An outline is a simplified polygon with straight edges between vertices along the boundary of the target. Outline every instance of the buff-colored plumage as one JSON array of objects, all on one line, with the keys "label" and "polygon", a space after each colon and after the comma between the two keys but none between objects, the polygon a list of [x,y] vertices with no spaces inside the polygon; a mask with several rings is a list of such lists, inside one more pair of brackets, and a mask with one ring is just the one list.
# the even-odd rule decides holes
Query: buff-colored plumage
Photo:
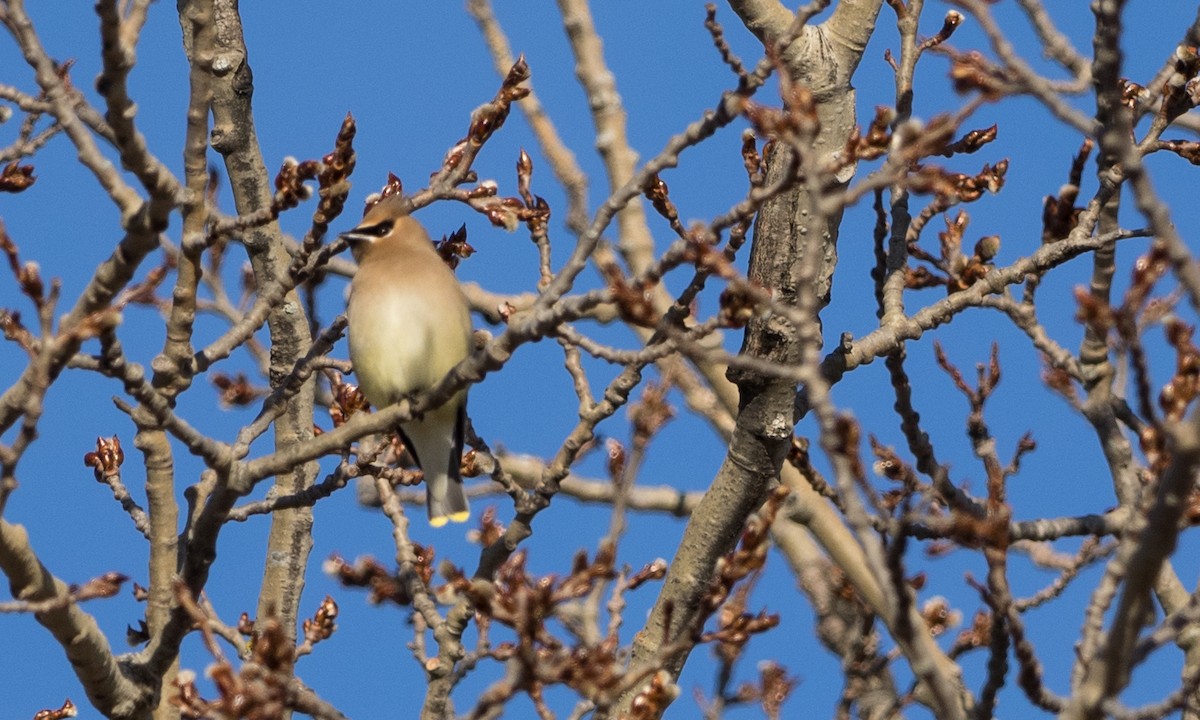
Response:
[{"label": "buff-colored plumage", "polygon": [[[452,271],[440,258],[422,225],[405,213],[398,198],[383,200],[369,211],[357,228],[341,236],[348,241],[359,266],[351,284],[348,310],[350,355],[359,386],[367,400],[379,410],[410,394],[431,388],[470,353],[472,330],[467,302]],[[430,525],[440,527],[449,520],[462,522],[470,516],[460,474],[466,394],[464,390],[441,406],[401,425],[403,437],[424,472]]]}]

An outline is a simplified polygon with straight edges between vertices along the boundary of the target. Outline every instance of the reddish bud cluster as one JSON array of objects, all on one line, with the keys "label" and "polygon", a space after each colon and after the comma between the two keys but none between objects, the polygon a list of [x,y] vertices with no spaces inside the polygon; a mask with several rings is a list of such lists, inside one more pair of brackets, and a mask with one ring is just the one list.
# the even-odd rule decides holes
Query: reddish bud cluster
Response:
[{"label": "reddish bud cluster", "polygon": [[937,202],[947,207],[956,202],[972,202],[979,199],[986,192],[996,193],[1002,188],[1009,163],[1006,158],[993,165],[985,164],[979,173],[972,175],[948,171],[940,167],[929,165],[920,166],[916,171],[909,175],[908,184],[911,191],[917,194],[934,194]]},{"label": "reddish bud cluster", "polygon": [[1043,365],[1042,380],[1045,385],[1062,396],[1073,406],[1078,405],[1078,396],[1072,375],[1064,368],[1054,366],[1049,357],[1043,354]]},{"label": "reddish bud cluster", "polygon": [[721,292],[719,299],[719,309],[718,318],[722,326],[729,328],[742,328],[759,313],[759,302],[745,285],[731,285]]},{"label": "reddish bud cluster", "polygon": [[156,292],[171,269],[175,266],[174,262],[167,260],[162,264],[151,269],[141,282],[128,288],[115,303],[116,307],[122,308],[130,304],[134,304],[160,308],[164,303],[157,297]]},{"label": "reddish bud cluster", "polygon": [[887,494],[884,499],[885,507],[890,510],[895,510],[918,486],[918,479],[912,467],[903,461],[893,448],[881,444],[874,435],[869,435],[869,441],[872,452],[876,459],[872,467],[876,474],[902,484],[902,488]]},{"label": "reddish bud cluster", "polygon": [[1084,287],[1080,286],[1075,288],[1073,292],[1077,306],[1075,319],[1091,329],[1095,333],[1103,338],[1115,324],[1113,308],[1095,296]]},{"label": "reddish bud cluster", "polygon": [[748,100],[744,101],[742,111],[744,116],[759,136],[791,146],[801,146],[817,135],[821,127],[817,112],[817,104],[812,92],[808,87],[792,83],[785,73],[781,78],[783,86],[780,91],[784,101],[783,109],[770,107]]},{"label": "reddish bud cluster", "polygon": [[[372,604],[380,604],[384,602],[391,602],[404,607],[411,604],[411,598],[403,585],[396,576],[370,556],[357,559],[353,565],[347,563],[339,556],[334,553],[323,565],[324,571],[346,587],[361,587],[369,589],[368,602]],[[433,572],[426,566],[430,578]]]},{"label": "reddish bud cluster", "polygon": [[34,351],[34,338],[31,332],[22,324],[19,312],[4,309],[0,309],[0,330],[6,339],[14,342],[31,355]]},{"label": "reddish bud cluster", "polygon": [[611,481],[615,485],[619,485],[622,483],[627,459],[627,454],[625,448],[619,441],[614,438],[609,438],[606,442],[606,448],[608,459],[606,466],[608,475]]},{"label": "reddish bud cluster", "polygon": [[500,90],[491,104],[486,105],[474,114],[467,138],[476,145],[483,145],[491,135],[502,126],[508,115],[512,103],[521,100],[530,93],[530,89],[519,85],[530,78],[530,70],[522,54],[505,77]]},{"label": "reddish bud cluster", "polygon": [[998,125],[994,124],[987,128],[972,130],[958,140],[947,145],[940,154],[947,157],[957,154],[972,154],[996,139],[998,135]]},{"label": "reddish bud cluster", "polygon": [[687,243],[681,255],[682,260],[692,264],[699,272],[727,280],[734,280],[738,275],[727,254],[710,243],[711,236],[701,227],[694,227],[684,236]]},{"label": "reddish bud cluster", "polygon": [[1200,393],[1200,349],[1193,342],[1194,328],[1175,318],[1171,318],[1165,323],[1164,330],[1167,341],[1176,351],[1176,368],[1173,377],[1162,389],[1159,396],[1159,405],[1168,421],[1180,421],[1185,417],[1187,409]]},{"label": "reddish bud cluster", "polygon": [[1200,488],[1195,488],[1189,493],[1184,510],[1184,518],[1187,523],[1191,525],[1195,525],[1200,524]]},{"label": "reddish bud cluster", "polygon": [[906,267],[905,280],[905,287],[909,289],[921,289],[930,287],[946,285],[946,280],[932,273],[926,266]]},{"label": "reddish bud cluster", "polygon": [[13,275],[22,291],[34,304],[38,309],[42,308],[45,302],[45,289],[38,265],[31,261],[20,263],[18,248],[8,235],[2,223],[0,223],[0,249],[6,256]]},{"label": "reddish bud cluster", "polygon": [[524,203],[520,198],[506,197],[487,203],[482,204],[481,211],[494,226],[503,228],[511,232],[515,230],[520,222],[524,222],[530,230],[532,235],[536,237],[545,233],[551,213],[550,205],[541,196],[533,196],[531,205]]},{"label": "reddish bud cluster", "polygon": [[1130,109],[1135,109],[1139,105],[1148,101],[1150,94],[1144,86],[1132,81],[1127,78],[1122,78],[1119,80],[1121,87],[1121,104]]},{"label": "reddish bud cluster", "polygon": [[1066,237],[1075,226],[1082,209],[1075,206],[1079,192],[1084,168],[1094,146],[1094,141],[1089,138],[1084,140],[1072,163],[1067,184],[1062,187],[1058,196],[1046,196],[1043,212],[1043,243],[1049,243]]},{"label": "reddish bud cluster", "polygon": [[977,50],[966,53],[952,55],[950,77],[957,93],[965,94],[978,90],[988,101],[996,101],[1012,91],[1014,84],[1007,72],[989,61]]},{"label": "reddish bud cluster", "polygon": [[651,328],[656,325],[660,317],[652,302],[648,286],[641,281],[632,284],[628,283],[619,267],[614,263],[608,263],[601,268],[613,300],[622,319],[629,323],[643,327]]},{"label": "reddish bud cluster", "polygon": [[251,656],[238,671],[222,657],[208,669],[207,674],[216,687],[218,698],[210,701],[203,698],[195,684],[195,674],[181,671],[174,682],[179,694],[171,698],[171,702],[180,708],[183,718],[233,717],[260,720],[282,717],[289,707],[288,694],[294,651],[280,622],[271,616],[257,623],[258,632],[251,646]]},{"label": "reddish bud cluster", "polygon": [[120,474],[120,467],[124,460],[125,456],[118,437],[114,435],[111,439],[96,437],[96,450],[85,454],[83,461],[85,465],[94,468],[96,480],[102,482],[109,478]]},{"label": "reddish bud cluster", "polygon": [[646,386],[640,399],[629,407],[628,414],[633,427],[633,443],[635,448],[644,448],[649,442],[675,414],[667,399],[667,394],[671,387],[669,382],[656,383],[651,381]]},{"label": "reddish bud cluster", "polygon": [[[1130,285],[1120,306],[1115,307],[1083,286],[1075,289],[1077,308],[1076,319],[1083,323],[1099,338],[1115,331],[1122,345],[1128,348],[1135,361],[1134,366],[1140,380],[1139,404],[1144,416],[1153,414],[1144,360],[1137,360],[1142,355],[1140,333],[1147,324],[1158,321],[1169,312],[1174,300],[1151,300],[1150,295],[1160,279],[1166,274],[1171,264],[1165,244],[1155,241],[1145,255],[1135,260]],[[1200,370],[1197,352],[1191,341],[1191,327],[1173,319],[1165,324],[1168,343],[1177,350],[1177,371],[1160,393],[1159,405],[1169,419],[1180,420],[1197,392],[1197,374]],[[1150,422],[1140,430],[1139,440],[1152,472],[1163,471],[1170,460],[1161,426],[1151,417],[1146,417]]]},{"label": "reddish bud cluster", "polygon": [[530,188],[533,170],[533,164],[532,159],[525,149],[521,148],[516,165],[518,184],[518,192],[525,201],[527,205],[533,205],[533,197]]},{"label": "reddish bud cluster", "polygon": [[123,584],[129,580],[128,576],[115,572],[110,572],[90,580],[81,586],[71,586],[70,591],[76,601],[83,601],[95,599],[111,598],[118,594]]},{"label": "reddish bud cluster", "polygon": [[[760,514],[751,516],[743,530],[738,546],[719,561],[717,577],[709,591],[701,600],[701,608],[706,616],[715,612],[728,600],[737,584],[762,570],[770,547],[769,530],[777,514],[789,495],[789,490],[783,486],[778,486],[771,492]],[[736,626],[742,630],[753,627],[755,632],[762,632],[777,623],[778,617],[761,614]],[[725,637],[721,634],[724,629],[733,630],[736,618],[730,616],[721,622],[717,632],[703,636],[707,640],[733,641],[739,639],[732,635]]]},{"label": "reddish bud cluster", "polygon": [[866,473],[859,452],[861,436],[861,428],[856,420],[848,414],[843,413],[836,416],[833,433],[834,446],[832,451],[844,459],[849,465],[850,472],[860,483],[866,481]]},{"label": "reddish bud cluster", "polygon": [[306,644],[310,646],[315,644],[332,636],[336,629],[336,620],[338,613],[338,607],[335,601],[327,595],[312,618],[305,619],[303,623],[303,632]]},{"label": "reddish bud cluster", "polygon": [[964,650],[974,648],[984,647],[989,644],[993,619],[991,614],[983,610],[977,610],[974,616],[971,627],[961,631],[955,641],[954,648],[960,653]]},{"label": "reddish bud cluster", "polygon": [[946,533],[946,539],[938,544],[930,543],[925,550],[931,556],[948,554],[956,545],[975,548],[982,547],[1006,549],[1010,542],[1010,537],[1007,514],[999,513],[985,517],[979,517],[966,512],[952,511],[950,525]]},{"label": "reddish bud cluster", "polygon": [[961,612],[953,609],[945,597],[937,596],[928,600],[921,609],[921,615],[930,631],[931,635],[935,637],[942,635],[949,629],[958,625],[962,620]]},{"label": "reddish bud cluster", "polygon": [[743,132],[741,153],[743,160],[743,164],[752,185],[757,186],[761,184],[765,175],[765,166],[756,145],[756,139],[754,133],[748,129]]},{"label": "reddish bud cluster", "polygon": [[315,225],[324,228],[343,211],[345,202],[350,190],[348,179],[356,166],[356,154],[353,147],[353,140],[356,134],[356,125],[353,117],[348,113],[339,130],[333,150],[322,158],[320,170],[317,176],[320,200],[313,219]]},{"label": "reddish bud cluster", "polygon": [[956,544],[948,540],[940,539],[936,539],[925,544],[924,552],[927,557],[934,558],[947,556],[957,548]]},{"label": "reddish bud cluster", "polygon": [[780,716],[782,705],[798,684],[798,680],[788,675],[786,668],[772,661],[764,661],[759,665],[760,677],[759,685],[757,689],[757,696],[765,714],[769,720],[777,720]]},{"label": "reddish bud cluster", "polygon": [[635,590],[643,584],[652,580],[660,580],[665,577],[668,567],[666,561],[660,558],[649,563],[628,578],[625,583],[626,588],[630,590]]},{"label": "reddish bud cluster", "polygon": [[669,197],[669,188],[656,172],[649,177],[643,190],[645,196],[659,214],[673,224],[678,222],[678,213],[676,207]]},{"label": "reddish bud cluster", "polygon": [[82,341],[97,337],[115,328],[120,323],[121,314],[117,309],[110,307],[89,314],[77,325],[70,329],[70,335]]},{"label": "reddish bud cluster", "polygon": [[755,614],[750,614],[747,610],[749,594],[753,586],[753,581],[739,585],[717,612],[717,630],[701,636],[702,641],[715,642],[715,653],[723,664],[732,665],[741,654],[753,635],[765,632],[777,626],[780,619],[778,614],[768,614],[764,609]]},{"label": "reddish bud cluster", "polygon": [[962,14],[956,11],[952,10],[947,12],[943,22],[943,25],[937,34],[923,42],[920,47],[924,50],[940,45],[950,38],[964,19]]},{"label": "reddish bud cluster", "polygon": [[[569,647],[553,635],[548,620],[570,614],[569,603],[589,595],[601,584],[617,577],[613,543],[604,542],[591,561],[583,551],[576,555],[569,575],[561,579],[555,576],[531,577],[526,570],[526,552],[521,550],[513,554],[498,571],[493,585],[473,583],[462,577],[451,580],[456,589],[470,597],[483,623],[498,622],[516,633],[515,642],[494,643],[488,655],[500,661],[516,660],[526,672],[519,689],[525,691],[537,702],[545,686],[560,683],[602,706],[614,702],[628,684],[619,654],[618,636],[612,634],[597,642]],[[623,586],[627,590],[652,577],[661,577],[666,568],[657,563],[646,568]]]},{"label": "reddish bud cluster", "polygon": [[37,180],[33,173],[35,169],[33,165],[20,165],[18,161],[14,160],[0,169],[0,192],[19,193],[29,188]]},{"label": "reddish bud cluster", "polygon": [[1163,99],[1159,112],[1167,124],[1173,121],[1185,112],[1196,106],[1200,96],[1200,85],[1197,81],[1197,74],[1200,70],[1200,55],[1194,46],[1181,45],[1176,48],[1172,72],[1163,85]]},{"label": "reddish bud cluster", "polygon": [[949,294],[962,291],[987,275],[992,266],[992,262],[1000,250],[1000,237],[995,235],[985,236],[977,241],[971,254],[965,254],[962,249],[963,240],[970,216],[964,211],[959,211],[953,218],[945,217],[946,231],[939,233],[940,257],[934,258],[916,246],[910,246],[910,253],[916,258],[928,261],[946,274],[944,278],[938,277],[923,268],[910,269],[907,280],[909,288],[914,288],[945,284]]},{"label": "reddish bud cluster", "polygon": [[496,508],[488,505],[480,517],[478,529],[471,531],[469,536],[472,541],[486,548],[491,546],[502,538],[506,529],[504,525],[497,520]]},{"label": "reddish bud cluster", "polygon": [[54,73],[64,84],[64,88],[73,92],[76,90],[74,87],[70,72],[77,61],[75,58],[69,58],[61,62],[54,61]]},{"label": "reddish bud cluster", "polygon": [[812,467],[809,452],[810,443],[808,439],[793,435],[787,455],[787,462],[795,467],[799,470],[807,477],[812,475]]},{"label": "reddish bud cluster", "polygon": [[561,603],[581,597],[589,592],[600,581],[616,578],[614,549],[611,543],[603,543],[591,562],[582,550],[574,557],[571,573],[561,580],[553,576],[533,579],[526,571],[526,551],[518,550],[499,568],[493,592],[485,595],[468,588],[476,603],[477,611],[518,632],[522,643],[550,642],[557,645],[543,625],[545,620],[553,616],[555,607]]},{"label": "reddish bud cluster", "polygon": [[59,709],[45,709],[38,712],[33,716],[33,720],[61,720],[76,717],[78,713],[77,708],[68,697]]},{"label": "reddish bud cluster", "polygon": [[248,262],[242,266],[240,277],[240,285],[244,299],[250,298],[253,294],[257,292],[257,281],[252,268]]},{"label": "reddish bud cluster", "polygon": [[464,223],[461,227],[448,236],[444,236],[437,244],[437,250],[442,259],[453,269],[457,268],[460,261],[474,254],[475,250],[467,241],[466,227]]},{"label": "reddish bud cluster", "polygon": [[507,323],[517,311],[517,308],[512,303],[505,301],[498,305],[497,312],[503,322]]},{"label": "reddish bud cluster", "polygon": [[289,157],[283,163],[275,179],[276,192],[272,202],[271,209],[273,217],[277,217],[281,212],[294,208],[311,196],[311,189],[304,185],[305,181],[316,179],[322,168],[321,163],[313,160],[299,162]]},{"label": "reddish bud cluster", "polygon": [[1174,153],[1185,160],[1194,165],[1200,165],[1200,142],[1177,140],[1167,140],[1159,143],[1159,147]]},{"label": "reddish bud cluster", "polygon": [[631,702],[628,720],[653,720],[660,717],[665,709],[679,695],[679,688],[671,681],[671,675],[665,670],[660,670],[655,673],[647,684]]},{"label": "reddish bud cluster", "polygon": [[845,157],[863,160],[873,160],[886,154],[891,144],[891,137],[890,128],[896,117],[896,112],[892,106],[876,106],[876,113],[864,137],[858,127],[850,136],[843,152]]},{"label": "reddish bud cluster", "polygon": [[939,367],[950,376],[958,390],[966,396],[974,411],[980,411],[999,383],[1001,376],[998,345],[993,342],[987,364],[980,363],[976,365],[977,383],[973,389],[966,381],[961,370],[950,361],[941,343],[934,341],[935,359]]},{"label": "reddish bud cluster", "polygon": [[250,382],[246,374],[240,372],[235,376],[230,376],[224,373],[214,372],[211,376],[211,383],[220,391],[219,401],[223,407],[240,407],[249,405],[267,393],[265,390],[255,388]]},{"label": "reddish bud cluster", "polygon": [[364,410],[369,406],[365,397],[356,385],[345,382],[340,374],[335,376],[331,382],[331,389],[333,400],[329,408],[329,412],[335,427],[339,427],[357,412]]},{"label": "reddish bud cluster", "polygon": [[403,184],[400,178],[393,173],[389,172],[385,185],[379,192],[369,196],[364,204],[363,213],[364,216],[379,202],[394,195],[403,195]]},{"label": "reddish bud cluster", "polygon": [[1134,263],[1130,286],[1123,301],[1121,310],[1125,313],[1131,315],[1142,310],[1149,296],[1157,282],[1166,274],[1170,267],[1170,259],[1165,245],[1160,242],[1153,242],[1147,253],[1139,257]]},{"label": "reddish bud cluster", "polygon": [[[732,667],[752,635],[764,632],[778,625],[780,617],[762,611],[753,615],[746,611],[747,601],[755,579],[764,567],[769,544],[769,528],[790,493],[785,487],[778,487],[769,495],[762,511],[747,521],[738,547],[728,553],[718,561],[717,573],[707,593],[700,598],[698,623],[695,634],[695,641],[716,643],[716,652],[725,667]],[[771,664],[764,667],[760,687],[745,685],[738,689],[735,702],[761,701],[769,717],[777,717],[779,708],[795,684],[781,667]],[[660,671],[643,684],[631,703],[628,718],[657,718],[679,693],[668,672]],[[717,617],[716,628],[711,632],[700,633],[704,622],[715,613]],[[671,626],[669,610],[664,625]],[[665,572],[665,565],[655,572]]]}]

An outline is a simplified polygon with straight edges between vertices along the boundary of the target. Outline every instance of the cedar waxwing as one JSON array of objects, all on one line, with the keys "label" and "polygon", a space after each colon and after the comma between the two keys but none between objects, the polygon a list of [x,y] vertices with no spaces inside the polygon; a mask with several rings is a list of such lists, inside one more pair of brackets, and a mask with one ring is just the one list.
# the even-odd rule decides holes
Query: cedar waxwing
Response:
[{"label": "cedar waxwing", "polygon": [[[378,202],[355,229],[341,235],[348,243],[359,266],[351,284],[347,310],[350,357],[363,395],[379,410],[410,394],[431,388],[468,355],[473,343],[468,305],[454,274],[441,258],[423,227],[405,212],[399,196]],[[400,427],[402,438],[424,473],[429,521],[433,527],[468,520],[469,510],[459,469],[462,456],[466,390],[419,417],[406,422]]]}]

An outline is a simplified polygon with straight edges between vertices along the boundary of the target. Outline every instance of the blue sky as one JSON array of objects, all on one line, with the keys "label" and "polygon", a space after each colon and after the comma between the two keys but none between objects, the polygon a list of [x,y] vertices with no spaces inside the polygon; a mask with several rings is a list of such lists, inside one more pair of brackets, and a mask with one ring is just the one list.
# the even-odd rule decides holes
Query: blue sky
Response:
[{"label": "blue sky", "polygon": [[[499,82],[475,25],[458,3],[260,2],[242,6],[255,82],[255,114],[264,156],[272,173],[285,157],[316,158],[328,152],[343,115],[352,111],[358,123],[358,161],[351,200],[335,231],[353,226],[361,200],[394,172],[414,190],[438,167],[447,148],[465,134],[471,109],[491,98]],[[1041,443],[1009,490],[1017,519],[1101,511],[1116,502],[1087,423],[1036,381],[1041,367],[1034,349],[997,314],[977,310],[909,347],[918,407],[955,480],[981,489],[984,477],[963,430],[966,404],[932,362],[934,338],[964,370],[985,359],[992,340],[998,340],[1006,379],[988,409],[992,429],[1006,457],[1027,429]],[[26,524],[46,566],[71,583],[115,569],[145,584],[146,549],[140,534],[80,460],[98,435],[119,435],[128,451],[125,482],[141,497],[131,426],[108,399],[120,386],[79,372],[68,372],[53,386],[37,443],[27,455],[5,519]],[[348,558],[370,553],[390,566],[394,551],[386,518],[357,505],[351,487],[316,507],[315,545],[303,609],[310,614],[326,593],[340,605],[339,632],[298,664],[298,675],[351,717],[414,715],[424,684],[405,644],[410,635],[406,609],[366,606],[364,594],[342,589],[319,573],[320,562],[334,551]],[[592,9],[628,113],[631,144],[646,159],[734,85],[704,31],[702,2],[605,0]],[[25,194],[0,196],[0,216],[25,259],[37,260],[44,276],[61,278],[68,305],[119,238],[118,215],[60,136],[34,159],[39,182]],[[1043,197],[1057,192],[1081,139],[1027,98],[981,107],[967,127],[1001,126],[998,139],[978,154],[945,161],[967,173],[1007,156],[1012,161],[1003,192],[972,205],[969,241],[999,233],[1005,265],[1039,246]],[[473,423],[483,437],[514,452],[550,456],[575,419],[576,406],[556,343],[523,347],[506,369],[471,391]],[[603,200],[604,180],[583,95],[556,9],[548,0],[496,3],[514,50],[526,54],[535,90],[591,179],[591,208]],[[783,615],[781,628],[751,643],[738,678],[752,680],[756,660],[776,657],[801,681],[789,707],[824,716],[840,689],[837,662],[814,641],[811,618],[780,558],[773,557],[752,603]],[[180,173],[188,76],[173,5],[153,4],[131,81],[141,131],[168,166]],[[0,616],[0,634],[9,650],[0,654],[0,707],[5,717],[27,717],[68,697],[85,700],[62,652],[29,616]],[[441,204],[419,216],[435,237],[465,225],[477,254],[461,265],[459,275],[502,293],[529,290],[537,279],[537,250],[522,233],[506,234],[462,206]],[[714,217],[745,193],[738,125],[685,155],[679,168],[664,174],[684,222]],[[824,317],[827,339],[870,331],[875,321],[870,282],[872,212],[864,205],[846,211],[832,305]],[[654,442],[639,482],[702,489],[725,454],[704,422],[681,415]],[[255,607],[268,523],[262,517],[224,530],[210,588],[212,601],[227,623]],[[550,201],[556,267],[571,249],[563,200],[520,114],[515,112],[478,159],[477,173],[514,195],[514,163],[522,146],[535,160],[534,191]],[[606,511],[560,499],[537,520],[528,564],[535,573],[564,572],[577,549],[593,550],[609,523]],[[29,11],[53,57],[75,59],[74,82],[88,93],[99,68],[98,22],[88,3],[30,3]],[[1144,83],[1172,51],[1194,11],[1143,0],[1129,3],[1126,75]],[[1053,690],[1064,693],[1093,569],[1060,602],[1027,618]],[[834,389],[834,398],[888,444],[903,448],[884,368],[880,362],[855,372]],[[855,80],[862,125],[895,95],[882,51],[898,42],[887,6]],[[914,549],[909,561],[932,576],[922,595],[945,594],[969,617],[979,603],[962,576],[986,572],[980,556],[963,550],[930,562]],[[1086,279],[1091,265],[1083,259],[1062,270],[1040,290],[1042,319],[1061,344],[1079,346],[1071,289]],[[684,526],[680,520],[637,516],[620,558],[634,568],[673,551]],[[1165,156],[1148,164],[1186,239],[1198,220],[1187,163]],[[914,114],[927,120],[964,102],[950,91],[946,60],[929,53],[918,69]],[[180,403],[180,411],[195,425],[228,440],[253,411],[217,409],[212,389],[200,382]],[[130,355],[146,365],[162,345],[162,324],[150,309],[132,308],[120,335]],[[117,649],[143,609],[125,594],[88,604]],[[1154,672],[1139,671],[1125,699],[1131,704],[1157,699],[1177,683],[1176,658],[1166,649]],[[437,546],[438,556],[471,570],[478,554],[458,528],[436,532],[417,522],[414,539]],[[710,653],[700,648],[685,674],[674,717],[693,717],[692,687],[711,690]],[[994,9],[1034,66],[1051,73],[1012,3]],[[0,81],[33,92],[31,74],[7,38],[0,42]],[[1053,11],[1080,51],[1090,51],[1090,14],[1081,7]],[[724,6],[718,10],[732,45],[749,63],[761,56],[754,39]],[[1018,595],[1031,593],[1053,577],[1016,559],[1012,579]],[[1197,544],[1184,539],[1176,563],[1186,587],[1196,583]],[[636,630],[656,590],[651,585],[630,599],[626,637]],[[342,282],[333,279],[319,299],[323,323],[342,310]],[[7,385],[24,364],[20,350],[0,345],[0,379]],[[987,47],[969,19],[951,41],[960,49]],[[7,277],[2,277],[0,303],[30,314]],[[948,4],[929,3],[921,29],[933,35]],[[1003,715],[1027,707],[1011,683],[1001,696]],[[284,230],[302,234],[311,206],[284,216]],[[199,467],[181,450],[179,487],[194,482]],[[607,437],[629,438],[624,412],[600,428]],[[588,366],[595,389],[617,372],[601,362]],[[469,681],[455,698],[464,712],[482,683]],[[193,643],[183,663],[200,671],[209,661]],[[671,240],[666,222],[650,217],[660,250]],[[628,332],[599,329],[604,340],[633,347]],[[209,318],[196,327],[200,338],[214,338],[223,326]],[[979,654],[965,663],[977,689],[985,658]],[[603,462],[594,454],[577,471],[601,477]],[[911,295],[910,308],[933,302],[939,290]],[[234,357],[221,370],[252,370],[245,357]],[[1125,263],[1145,247],[1136,240],[1118,254]],[[1128,227],[1142,225],[1128,206],[1121,217]],[[0,129],[4,143],[16,134],[15,120]],[[570,699],[551,695],[565,715]],[[714,295],[701,299],[701,310],[713,310]],[[501,520],[513,512],[501,502]]]}]

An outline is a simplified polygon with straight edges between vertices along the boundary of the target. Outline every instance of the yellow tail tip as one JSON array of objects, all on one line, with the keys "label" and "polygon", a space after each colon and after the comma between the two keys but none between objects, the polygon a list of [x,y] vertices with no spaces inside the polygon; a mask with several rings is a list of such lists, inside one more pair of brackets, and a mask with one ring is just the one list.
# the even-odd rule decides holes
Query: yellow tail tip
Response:
[{"label": "yellow tail tip", "polygon": [[430,525],[435,528],[440,528],[446,525],[448,521],[459,523],[466,522],[470,516],[470,511],[462,511],[460,512],[452,513],[448,516],[433,516],[429,518]]}]

